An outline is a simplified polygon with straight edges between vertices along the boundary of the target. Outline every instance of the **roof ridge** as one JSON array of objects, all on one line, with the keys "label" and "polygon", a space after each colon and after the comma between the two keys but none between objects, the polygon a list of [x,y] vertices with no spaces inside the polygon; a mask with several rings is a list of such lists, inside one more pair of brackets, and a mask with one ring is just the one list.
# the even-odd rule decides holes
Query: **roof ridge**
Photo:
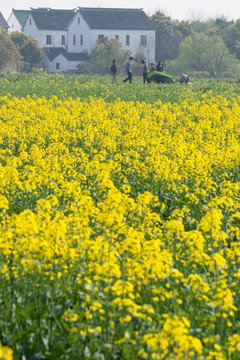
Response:
[{"label": "roof ridge", "polygon": [[61,11],[68,12],[75,12],[75,9],[59,9],[43,8],[31,8],[30,12],[31,11],[36,11],[43,12],[41,11],[54,12],[52,11],[57,12]]},{"label": "roof ridge", "polygon": [[31,12],[31,10],[26,10],[16,9],[12,9],[12,12]]},{"label": "roof ridge", "polygon": [[142,9],[144,8],[110,8],[96,7],[92,8],[94,7],[78,7],[79,10],[83,9],[90,10],[99,10],[97,11],[106,10],[104,11],[109,10],[120,11],[122,10],[127,11],[125,10],[129,11],[133,11],[131,10],[137,11],[135,10],[140,11],[144,10]]}]

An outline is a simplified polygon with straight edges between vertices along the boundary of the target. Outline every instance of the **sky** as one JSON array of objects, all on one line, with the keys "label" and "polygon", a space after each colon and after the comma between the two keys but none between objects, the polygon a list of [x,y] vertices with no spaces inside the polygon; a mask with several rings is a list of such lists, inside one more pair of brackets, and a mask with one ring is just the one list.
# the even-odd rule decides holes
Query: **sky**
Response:
[{"label": "sky", "polygon": [[165,1],[153,0],[149,1],[145,0],[121,0],[118,2],[111,0],[41,0],[1,0],[0,11],[7,21],[11,13],[12,9],[23,10],[29,10],[30,8],[47,7],[54,9],[71,9],[79,7],[96,7],[127,8],[142,8],[149,17],[157,11],[163,12],[166,16],[170,16],[172,19],[183,20],[204,20],[211,17],[214,18],[224,16],[229,20],[236,20],[240,18],[240,2],[236,0],[218,1],[220,0],[203,0],[199,1],[189,0],[169,0]]}]

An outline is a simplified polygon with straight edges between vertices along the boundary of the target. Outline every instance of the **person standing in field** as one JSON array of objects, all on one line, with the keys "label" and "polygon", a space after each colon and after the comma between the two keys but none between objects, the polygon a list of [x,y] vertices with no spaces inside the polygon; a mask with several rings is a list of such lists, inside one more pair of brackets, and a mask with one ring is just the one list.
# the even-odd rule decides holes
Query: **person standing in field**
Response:
[{"label": "person standing in field", "polygon": [[111,67],[110,72],[112,76],[112,83],[116,83],[117,81],[117,77],[118,67],[116,59],[113,59]]},{"label": "person standing in field", "polygon": [[132,83],[132,77],[133,73],[132,68],[132,62],[133,58],[134,57],[130,56],[128,61],[127,62],[126,67],[126,71],[128,75],[128,77],[124,80],[122,81],[125,82],[129,81],[129,83]]},{"label": "person standing in field", "polygon": [[149,74],[148,67],[145,60],[143,60],[145,59],[141,60],[141,64],[143,65],[143,83],[145,83],[148,72]]},{"label": "person standing in field", "polygon": [[150,72],[152,72],[156,71],[156,68],[152,62],[150,64]]},{"label": "person standing in field", "polygon": [[157,64],[156,70],[160,72],[163,72],[163,61],[159,61]]}]

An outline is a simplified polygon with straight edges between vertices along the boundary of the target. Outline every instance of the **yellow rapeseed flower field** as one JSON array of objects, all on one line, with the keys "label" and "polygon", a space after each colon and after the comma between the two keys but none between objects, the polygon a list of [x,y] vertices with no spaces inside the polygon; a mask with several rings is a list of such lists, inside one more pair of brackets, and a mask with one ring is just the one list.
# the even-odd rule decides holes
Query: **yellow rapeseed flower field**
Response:
[{"label": "yellow rapeseed flower field", "polygon": [[69,98],[63,101],[53,95],[51,99],[32,97],[19,98],[8,95],[0,99],[0,239],[0,305],[0,339],[5,346],[0,348],[0,359],[111,359],[220,360],[240,358],[240,176],[240,96],[228,100],[222,96],[203,96],[196,100],[190,99],[177,103],[149,103],[118,100],[108,103],[101,99],[85,101]]}]

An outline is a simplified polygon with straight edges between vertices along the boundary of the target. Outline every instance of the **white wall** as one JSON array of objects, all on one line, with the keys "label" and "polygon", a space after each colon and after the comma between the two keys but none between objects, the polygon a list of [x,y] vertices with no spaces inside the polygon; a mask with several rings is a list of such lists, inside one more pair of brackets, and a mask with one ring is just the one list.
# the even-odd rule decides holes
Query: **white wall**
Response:
[{"label": "white wall", "polygon": [[[59,72],[68,70],[69,66],[69,62],[66,59],[62,54],[58,55],[51,63],[48,58],[44,53],[42,61],[47,68],[49,72]],[[56,66],[57,62],[58,63],[60,64],[60,67],[57,71]]]},{"label": "white wall", "polygon": [[[44,47],[62,47],[66,48],[67,46],[67,32],[65,31],[42,30],[39,30],[36,25],[31,15],[30,15],[27,20],[25,25],[23,29],[23,32],[35,38],[39,43],[40,48]],[[51,35],[51,44],[46,44],[46,39],[47,35]],[[62,45],[61,40],[62,42],[62,35],[64,35],[65,33],[65,45]]]},{"label": "white wall", "polygon": [[21,32],[22,30],[22,29],[21,25],[17,19],[14,13],[12,12],[7,22],[9,26],[8,32],[12,32],[17,31]]},{"label": "white wall", "polygon": [[[85,50],[89,55],[93,51],[98,39],[98,35],[104,35],[109,39],[113,38],[117,35],[119,36],[119,40],[122,44],[123,48],[131,51],[133,55],[134,55],[141,50],[149,61],[155,61],[155,30],[100,30],[90,29],[88,25],[80,13],[77,11],[75,16],[73,20],[68,29],[68,52],[81,52]],[[147,46],[143,47],[141,46],[140,41],[141,35],[147,35]],[[126,47],[126,35],[130,35],[130,45]],[[76,36],[76,46],[73,45],[73,37],[74,33]],[[81,33],[83,36],[83,43],[84,44],[80,45],[80,37]]]},{"label": "white wall", "polygon": [[[143,53],[148,52],[149,61],[155,61],[155,31],[149,30],[97,30],[93,29],[95,30],[91,30],[90,39],[90,53],[95,46],[98,39],[98,35],[105,35],[108,39],[115,38],[117,34],[119,37],[119,42],[121,42],[123,49],[130,50],[133,56],[141,49]],[[147,46],[141,46],[141,36],[146,34],[147,38]],[[129,35],[129,39],[130,41],[128,47],[126,44],[126,36]]]},{"label": "white wall", "polygon": [[[42,64],[44,68],[47,67],[48,71],[51,72],[59,72],[73,70],[77,70],[77,65],[81,62],[79,61],[69,61],[61,54],[58,55],[54,60],[50,62],[48,58],[44,52],[43,53]],[[59,68],[58,70],[56,64],[59,63]],[[80,63],[87,64],[87,62],[86,62],[82,62]]]},{"label": "white wall", "polygon": [[[68,28],[68,51],[71,52],[82,52],[86,51],[89,55],[90,53],[90,29],[86,22],[78,11],[77,11],[71,23]],[[73,45],[73,35],[76,35],[76,45]],[[80,40],[82,34],[83,43],[81,45]]]}]

